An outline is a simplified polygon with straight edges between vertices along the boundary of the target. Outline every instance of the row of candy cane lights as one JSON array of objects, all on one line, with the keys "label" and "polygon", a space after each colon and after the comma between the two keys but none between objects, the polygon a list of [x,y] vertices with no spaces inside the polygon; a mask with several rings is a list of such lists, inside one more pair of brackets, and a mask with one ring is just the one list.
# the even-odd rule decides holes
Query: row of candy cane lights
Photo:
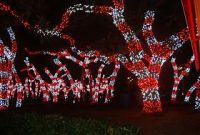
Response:
[{"label": "row of candy cane lights", "polygon": [[[174,72],[174,81],[171,97],[171,101],[174,102],[177,100],[178,90],[181,90],[182,88],[179,89],[179,85],[182,80],[186,77],[187,77],[191,69],[192,64],[194,61],[194,54],[190,59],[185,65],[186,66],[182,67],[181,72],[179,72],[178,65],[176,63],[176,58],[173,57],[171,60],[171,62]],[[191,98],[191,94],[196,90],[195,99],[195,109],[200,109],[200,75],[199,75],[196,82],[192,85],[186,93],[185,96],[184,100],[185,102],[189,102],[190,98]]]},{"label": "row of candy cane lights", "polygon": [[[0,93],[1,97],[0,98],[1,104],[0,108],[5,109],[9,104],[9,99],[15,96],[15,92],[17,97],[16,107],[21,107],[24,97],[29,96],[30,92],[33,98],[40,96],[42,93],[43,95],[43,100],[47,102],[48,101],[50,100],[50,94],[51,92],[53,98],[53,102],[57,102],[58,100],[58,95],[60,91],[63,91],[64,93],[65,98],[67,98],[69,91],[72,90],[72,91],[75,96],[75,98],[79,100],[81,97],[81,92],[85,92],[87,91],[91,92],[92,102],[93,103],[97,103],[98,101],[98,94],[103,94],[104,90],[106,93],[105,102],[109,102],[112,97],[113,97],[114,85],[117,74],[120,68],[120,63],[118,62],[115,63],[114,71],[113,72],[108,78],[101,74],[105,65],[103,64],[99,67],[97,78],[94,80],[90,80],[85,89],[84,85],[86,85],[82,82],[77,80],[73,80],[73,79],[69,71],[66,66],[67,65],[62,64],[60,60],[58,58],[54,59],[54,63],[60,67],[54,75],[46,68],[45,69],[46,74],[48,75],[51,80],[51,83],[45,82],[37,71],[34,65],[30,63],[28,57],[24,61],[27,67],[27,68],[21,70],[21,72],[27,71],[28,75],[25,79],[25,82],[23,86],[22,83],[21,83],[17,74],[14,74],[16,70],[8,68],[14,66],[14,62],[7,67],[6,72],[10,75],[6,76],[1,75],[1,86]],[[82,66],[85,65],[89,66],[88,65],[88,64],[93,61],[88,61],[88,63],[83,64],[83,62],[76,59],[72,56],[67,58],[71,58],[76,61],[74,62]],[[90,77],[91,75],[89,69],[90,68],[85,68],[85,77]],[[70,83],[71,84],[67,86],[65,82],[64,76],[68,76],[67,77]],[[16,75],[18,77],[17,78],[14,82],[12,77]],[[58,74],[62,71],[66,72],[62,76]],[[1,63],[1,65],[5,65],[5,63]],[[2,79],[8,79],[4,81]],[[7,53],[5,56],[8,57]],[[1,71],[2,75],[3,71]],[[34,82],[34,86],[33,88],[33,84]],[[1,70],[3,70],[2,67]]]},{"label": "row of candy cane lights", "polygon": [[[38,25],[32,26],[27,22],[29,21],[24,20],[19,16],[8,6],[0,2],[0,10],[9,13],[13,16],[18,20],[28,29],[32,29],[38,33],[44,36],[56,36],[60,38],[64,39],[70,42],[71,50],[81,57],[90,59],[95,57],[101,62],[105,64],[109,64],[114,61],[117,62],[119,61],[130,71],[138,78],[138,84],[141,89],[143,97],[144,105],[143,110],[146,112],[158,112],[162,111],[159,93],[158,90],[158,80],[160,73],[161,68],[164,62],[179,48],[189,39],[188,33],[186,29],[183,30],[177,34],[171,36],[168,41],[158,42],[154,36],[152,30],[152,24],[154,20],[154,11],[148,11],[145,15],[144,25],[142,30],[143,34],[152,54],[152,55],[146,54],[142,48],[142,44],[130,27],[126,22],[124,16],[124,5],[123,0],[113,0],[114,7],[108,6],[94,6],[78,4],[73,6],[69,7],[63,15],[61,23],[55,26],[54,30],[45,30],[41,29]],[[70,16],[79,11],[83,11],[86,13],[92,13],[108,15],[113,18],[113,23],[116,27],[121,33],[127,44],[128,52],[127,56],[120,54],[116,54],[112,56],[108,57],[103,55],[98,51],[92,51],[84,52],[77,49],[75,45],[75,40],[71,37],[62,33],[63,29],[67,28],[69,21]],[[67,51],[64,51],[57,53],[63,57]],[[143,60],[144,59],[150,64],[147,67]],[[47,51],[42,54],[49,54]]]},{"label": "row of candy cane lights", "polygon": [[[91,95],[92,103],[96,103],[98,102],[98,98],[100,93],[103,94],[104,90],[106,93],[105,102],[109,102],[110,100],[114,95],[113,95],[115,80],[118,72],[120,68],[120,63],[118,62],[115,63],[115,67],[112,74],[108,77],[105,77],[105,75],[102,75],[103,69],[105,65],[103,64],[99,67],[97,78],[93,79],[89,78],[90,80],[88,84],[84,84],[84,81],[74,80],[66,66],[66,65],[62,64],[60,60],[58,58],[54,59],[54,63],[60,67],[54,75],[47,69],[49,68],[45,68],[45,72],[49,77],[51,79],[51,83],[45,82],[37,71],[34,65],[30,63],[28,58],[26,58],[25,62],[28,68],[21,70],[23,71],[25,70],[29,72],[29,79],[26,78],[23,94],[29,95],[30,92],[33,97],[40,95],[42,92],[43,96],[43,100],[47,102],[48,101],[50,100],[50,94],[51,92],[53,98],[53,102],[58,102],[58,96],[60,91],[63,91],[65,99],[67,98],[70,91],[71,90],[75,96],[75,99],[80,100],[81,96],[81,93],[85,93],[87,91],[91,93]],[[85,77],[91,77],[91,72],[90,74],[89,68],[85,68]],[[66,75],[70,84],[68,85],[64,82],[66,82],[64,78]],[[83,62],[81,61],[76,60],[75,64],[82,65]],[[21,106],[21,103],[22,99],[18,99],[17,106]],[[32,89],[32,83],[35,83],[35,90]],[[60,75],[59,73],[62,71],[66,72],[65,73],[65,74]],[[32,70],[33,74],[34,75],[30,75]],[[69,59],[74,57],[71,56]]]},{"label": "row of candy cane lights", "polygon": [[[3,42],[4,41],[0,40],[0,64],[1,68],[0,75],[0,109],[6,109],[9,105],[9,99],[14,97],[16,93],[16,99],[17,97],[16,107],[21,107],[25,95],[28,96],[30,92],[33,97],[36,97],[43,93],[43,101],[50,101],[50,92],[53,97],[53,102],[58,102],[58,95],[60,91],[63,91],[66,98],[70,90],[75,94],[75,99],[80,99],[80,92],[85,92],[84,85],[81,81],[73,80],[72,76],[66,66],[66,65],[62,64],[59,58],[54,59],[54,63],[60,67],[54,75],[49,71],[47,67],[45,69],[45,73],[48,75],[52,82],[50,83],[44,81],[39,73],[36,69],[34,65],[30,63],[28,57],[24,61],[27,67],[20,72],[27,71],[28,75],[25,80],[24,85],[22,84],[15,68],[14,62],[16,55],[17,50],[17,46],[14,33],[11,28],[7,28],[11,41],[12,47],[11,51],[8,46],[4,46]],[[94,80],[91,79],[91,74],[89,70],[88,64],[98,61],[96,59],[90,60],[87,58],[85,58],[84,62],[79,60],[72,56],[68,54],[65,58],[71,60],[77,64],[85,69],[85,77],[90,78],[90,83],[87,84],[87,91],[91,92],[92,98],[92,103],[98,102],[98,94],[106,91],[105,103],[109,101],[113,95],[115,80],[118,72],[120,68],[120,62],[115,62],[114,72],[108,77],[105,77],[105,75],[102,75],[103,69],[105,65],[103,64],[99,67],[97,78]],[[63,78],[66,75],[70,83],[70,86],[67,86]],[[60,77],[58,76],[61,71],[66,72]],[[45,53],[53,54],[49,52]],[[34,84],[35,87],[33,87],[33,82]]]}]

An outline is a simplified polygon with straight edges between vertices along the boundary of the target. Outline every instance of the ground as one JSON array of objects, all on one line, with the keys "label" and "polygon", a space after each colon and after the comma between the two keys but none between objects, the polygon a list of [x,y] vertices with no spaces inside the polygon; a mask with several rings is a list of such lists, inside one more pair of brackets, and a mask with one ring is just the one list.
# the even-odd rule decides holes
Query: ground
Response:
[{"label": "ground", "polygon": [[163,113],[155,114],[146,114],[142,113],[139,107],[132,106],[127,108],[120,107],[115,105],[97,105],[93,106],[73,105],[55,104],[55,105],[43,103],[38,103],[34,104],[25,104],[21,109],[28,112],[36,112],[44,114],[48,113],[49,114],[55,113],[60,114],[66,117],[72,117],[91,118],[100,119],[116,123],[133,124],[140,128],[140,135],[196,135],[200,135],[200,112],[194,110],[192,105],[185,105],[181,104],[171,105],[164,105],[164,109]]}]

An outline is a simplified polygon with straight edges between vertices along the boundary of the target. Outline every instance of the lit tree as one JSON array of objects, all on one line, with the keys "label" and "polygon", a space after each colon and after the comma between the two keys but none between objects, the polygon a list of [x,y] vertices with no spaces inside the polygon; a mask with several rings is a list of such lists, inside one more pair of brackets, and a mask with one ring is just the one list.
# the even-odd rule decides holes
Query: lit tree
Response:
[{"label": "lit tree", "polygon": [[16,59],[17,48],[17,44],[15,39],[15,35],[11,27],[10,27],[6,29],[8,31],[11,42],[11,50],[7,45],[6,47],[1,39],[0,40],[0,109],[6,109],[9,105],[9,98],[11,98],[11,94],[13,97],[16,89],[17,92],[17,98],[23,95],[21,94],[22,86],[22,85],[18,76],[14,63],[15,57]]},{"label": "lit tree", "polygon": [[[180,32],[174,35],[173,35],[167,40],[160,42],[157,40],[153,33],[152,29],[152,25],[154,21],[154,12],[150,11],[147,11],[145,15],[145,19],[143,27],[143,35],[150,49],[151,53],[150,59],[148,55],[148,59],[149,65],[144,71],[146,70],[146,76],[141,79],[138,80],[141,81],[141,86],[139,81],[139,85],[141,89],[146,88],[141,92],[143,93],[143,97],[146,98],[147,104],[147,110],[156,112],[157,111],[161,111],[159,109],[161,105],[158,91],[159,87],[158,84],[158,80],[160,75],[160,71],[164,63],[174,52],[175,51],[182,46],[189,37],[186,29],[184,29]],[[145,104],[144,102],[144,106],[145,108]]]}]

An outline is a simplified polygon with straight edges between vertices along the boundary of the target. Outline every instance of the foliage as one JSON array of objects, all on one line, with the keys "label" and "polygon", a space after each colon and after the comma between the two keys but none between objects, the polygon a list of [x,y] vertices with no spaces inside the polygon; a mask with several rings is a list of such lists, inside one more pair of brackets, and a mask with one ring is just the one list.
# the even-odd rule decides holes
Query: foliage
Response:
[{"label": "foliage", "polygon": [[13,112],[8,110],[6,111],[1,111],[0,113],[1,117],[0,122],[0,130],[1,134],[6,135],[60,135],[123,135],[134,135],[138,134],[139,129],[132,125],[120,125],[99,120],[92,119],[74,118],[66,118],[60,115],[52,114],[45,115],[41,115],[37,113],[31,113],[19,111],[19,112],[15,111]]}]

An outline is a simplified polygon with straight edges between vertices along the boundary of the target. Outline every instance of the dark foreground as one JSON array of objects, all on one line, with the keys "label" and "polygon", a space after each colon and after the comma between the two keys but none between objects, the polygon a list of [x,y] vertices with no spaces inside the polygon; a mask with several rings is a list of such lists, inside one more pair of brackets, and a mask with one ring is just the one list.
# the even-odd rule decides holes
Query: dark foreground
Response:
[{"label": "dark foreground", "polygon": [[0,131],[1,135],[122,135],[120,134],[127,135],[138,135],[139,131],[139,130],[136,126],[132,125],[117,125],[111,122],[108,122],[100,120],[81,118],[67,118],[60,115],[52,114],[40,115],[42,114],[28,112],[18,111],[13,111],[7,110],[9,111],[1,111],[0,113],[1,117],[0,122]]},{"label": "dark foreground", "polygon": [[36,112],[41,115],[44,116],[51,114],[55,114],[60,116],[64,116],[64,118],[74,118],[93,119],[102,121],[102,120],[110,123],[114,123],[114,125],[136,125],[137,128],[134,128],[133,135],[139,131],[139,135],[200,135],[200,112],[195,111],[191,105],[165,105],[163,113],[155,114],[146,114],[142,113],[138,107],[133,107],[124,108],[116,106],[110,105],[98,105],[94,106],[76,105],[52,104],[48,104],[44,103],[40,104],[26,104],[20,109],[11,109],[8,111],[21,112]]}]

